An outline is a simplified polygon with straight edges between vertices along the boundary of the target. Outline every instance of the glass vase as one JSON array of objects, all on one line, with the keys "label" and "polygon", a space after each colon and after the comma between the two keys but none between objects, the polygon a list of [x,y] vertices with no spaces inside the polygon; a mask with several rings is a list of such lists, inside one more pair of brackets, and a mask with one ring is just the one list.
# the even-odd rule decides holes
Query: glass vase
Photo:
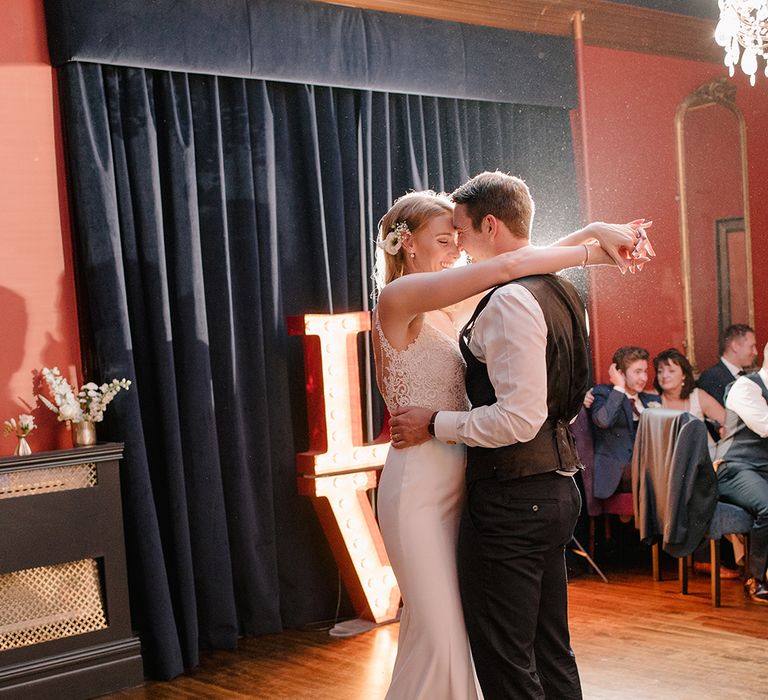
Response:
[{"label": "glass vase", "polygon": [[18,440],[14,455],[19,456],[27,456],[32,454],[31,448],[27,441],[25,436],[17,436]]},{"label": "glass vase", "polygon": [[85,419],[84,421],[73,423],[72,437],[74,447],[86,447],[96,445],[96,428],[93,422]]}]

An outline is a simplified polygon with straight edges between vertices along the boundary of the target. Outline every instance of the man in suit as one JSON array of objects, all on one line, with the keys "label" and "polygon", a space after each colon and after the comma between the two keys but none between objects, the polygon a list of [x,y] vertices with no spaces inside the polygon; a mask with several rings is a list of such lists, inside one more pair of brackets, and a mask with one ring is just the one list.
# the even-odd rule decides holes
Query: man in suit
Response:
[{"label": "man in suit", "polygon": [[[734,324],[725,329],[720,339],[720,347],[721,357],[718,363],[704,371],[699,378],[697,386],[708,393],[723,406],[726,387],[739,377],[747,373],[747,369],[753,366],[757,353],[755,333],[750,326],[743,324]],[[721,577],[733,578],[738,576],[736,561],[744,550],[738,535],[729,535],[722,551],[724,566],[721,570]],[[710,574],[710,568],[708,550],[703,546],[694,556],[694,569],[699,573]],[[720,426],[706,419],[707,428],[716,443],[720,440]]]},{"label": "man in suit", "polygon": [[594,428],[594,468],[593,491],[596,498],[606,499],[617,492],[631,492],[631,461],[638,421],[643,410],[652,402],[660,402],[660,396],[643,391],[648,379],[648,350],[634,346],[626,346],[618,349],[614,354],[609,371],[610,384],[599,384],[592,389],[593,400],[589,410]]},{"label": "man in suit", "polygon": [[726,386],[745,373],[753,364],[757,355],[756,339],[754,331],[750,326],[743,324],[736,324],[730,326],[725,330],[721,339],[721,358],[717,364],[701,373],[697,386],[715,398],[720,404],[724,406],[724,395]]},{"label": "man in suit", "polygon": [[755,519],[750,535],[747,591],[753,601],[768,605],[768,585],[766,581],[766,569],[768,565],[768,343],[764,349],[763,364],[760,370],[740,377],[727,389],[725,402],[726,412],[725,435],[718,445],[714,463],[717,473],[720,500],[738,505],[752,514]]},{"label": "man in suit", "polygon": [[[499,286],[484,297],[462,333],[459,345],[467,363],[466,388],[474,409],[465,412],[406,409],[395,414],[390,425],[405,445],[404,434],[412,433],[412,445],[431,435],[442,441],[467,443],[467,496],[461,526],[458,561],[461,595],[476,670],[485,698],[492,700],[552,697],[574,700],[582,697],[578,670],[569,639],[564,547],[571,539],[580,508],[580,497],[573,478],[579,463],[568,424],[578,411],[587,387],[589,364],[585,310],[572,284],[554,275],[536,275]],[[477,261],[528,245],[534,205],[524,181],[498,172],[480,174],[454,191],[454,224],[462,247]]]}]

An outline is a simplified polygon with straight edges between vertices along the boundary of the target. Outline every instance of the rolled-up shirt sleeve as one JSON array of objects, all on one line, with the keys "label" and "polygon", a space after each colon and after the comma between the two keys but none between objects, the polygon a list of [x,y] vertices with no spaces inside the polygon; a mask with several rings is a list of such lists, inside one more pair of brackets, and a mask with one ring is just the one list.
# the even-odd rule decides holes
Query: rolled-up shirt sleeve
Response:
[{"label": "rolled-up shirt sleeve", "polygon": [[479,406],[468,412],[440,411],[435,419],[435,437],[446,442],[461,442],[469,446],[496,447],[533,440],[547,418],[547,383],[546,360],[547,327],[541,308],[531,293],[522,285],[510,284],[498,290],[476,320],[470,344],[470,351],[488,366],[489,376],[498,401],[490,406]]},{"label": "rolled-up shirt sleeve", "polygon": [[[746,377],[739,377],[731,387],[726,400],[725,406],[736,413],[748,428],[763,438],[768,437],[768,405],[758,384]],[[768,385],[768,372],[762,368],[759,373],[762,380]]]}]

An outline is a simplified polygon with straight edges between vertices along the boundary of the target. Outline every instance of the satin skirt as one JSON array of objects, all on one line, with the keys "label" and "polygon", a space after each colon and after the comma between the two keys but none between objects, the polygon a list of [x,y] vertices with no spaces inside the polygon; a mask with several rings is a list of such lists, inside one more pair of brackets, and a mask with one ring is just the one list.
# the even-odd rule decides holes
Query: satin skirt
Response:
[{"label": "satin skirt", "polygon": [[390,449],[382,474],[378,491],[379,522],[386,549],[399,584],[403,599],[397,654],[390,687],[386,696],[387,700],[471,700],[482,697],[474,672],[459,594],[456,559],[457,536],[464,495],[465,449],[460,445],[448,445],[432,438],[429,442],[403,450]]}]

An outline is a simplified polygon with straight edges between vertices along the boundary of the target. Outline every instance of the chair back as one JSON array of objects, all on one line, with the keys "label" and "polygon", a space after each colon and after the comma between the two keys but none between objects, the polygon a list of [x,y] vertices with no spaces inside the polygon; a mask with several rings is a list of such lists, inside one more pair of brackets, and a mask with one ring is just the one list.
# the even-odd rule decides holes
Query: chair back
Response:
[{"label": "chair back", "polygon": [[584,469],[582,473],[585,495],[587,514],[593,518],[604,513],[622,515],[633,515],[634,511],[631,493],[618,493],[606,499],[599,499],[594,496],[594,448],[592,422],[586,409],[583,406],[572,426],[578,454]]},{"label": "chair back", "polygon": [[587,512],[589,516],[596,516],[603,513],[601,503],[593,496],[594,449],[593,436],[590,418],[586,409],[582,407],[571,427],[574,436],[577,452],[581,463],[584,467],[582,474]]}]

